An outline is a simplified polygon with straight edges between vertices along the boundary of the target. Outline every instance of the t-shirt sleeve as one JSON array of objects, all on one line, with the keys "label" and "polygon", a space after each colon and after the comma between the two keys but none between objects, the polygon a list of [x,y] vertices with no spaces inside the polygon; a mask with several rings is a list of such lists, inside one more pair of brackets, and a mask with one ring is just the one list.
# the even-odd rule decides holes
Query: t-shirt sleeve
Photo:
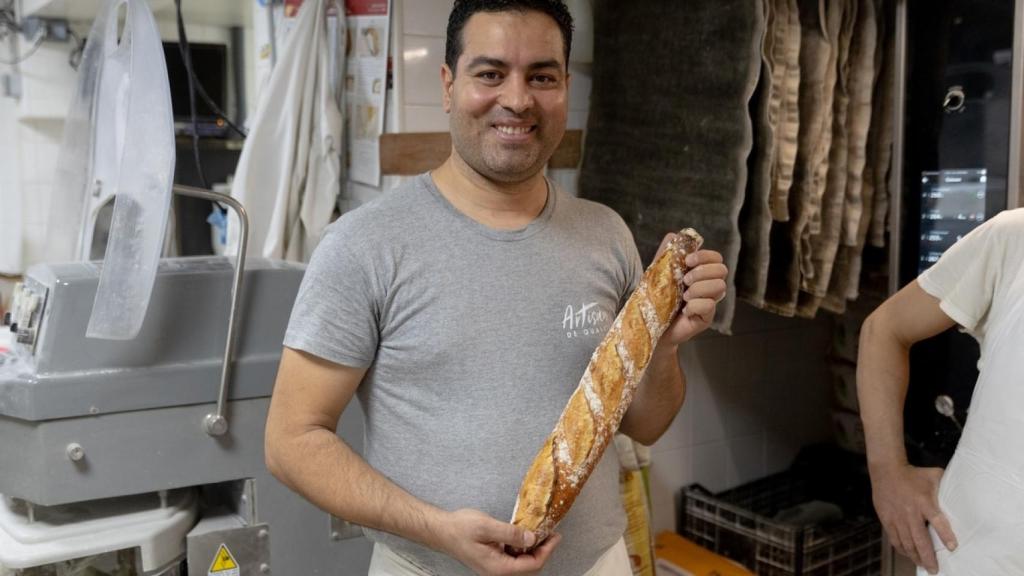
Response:
[{"label": "t-shirt sleeve", "polygon": [[642,261],[635,243],[630,243],[628,252],[627,289],[625,296],[627,299],[638,286],[643,276],[644,272]]},{"label": "t-shirt sleeve", "polygon": [[346,235],[335,228],[329,228],[314,253],[303,278],[292,312],[284,340],[285,346],[306,352],[335,363],[358,368],[368,367],[374,359],[379,337],[378,321],[379,317],[378,295],[370,259],[358,255],[363,252],[346,240]]},{"label": "t-shirt sleeve", "polygon": [[1001,219],[997,217],[983,224],[952,245],[932,267],[921,274],[917,280],[922,289],[940,301],[940,307],[950,318],[970,332],[981,333],[998,286],[1003,260],[1001,236],[1003,232]]}]

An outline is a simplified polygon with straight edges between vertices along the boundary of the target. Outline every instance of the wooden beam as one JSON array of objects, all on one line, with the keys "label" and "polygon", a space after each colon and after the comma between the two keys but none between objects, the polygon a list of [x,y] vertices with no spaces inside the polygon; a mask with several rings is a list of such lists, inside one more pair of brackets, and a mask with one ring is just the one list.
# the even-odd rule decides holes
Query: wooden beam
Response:
[{"label": "wooden beam", "polygon": [[[451,151],[450,133],[445,132],[433,133],[397,133],[383,134],[380,138],[380,151],[381,173],[385,175],[416,175],[433,169],[444,163]],[[577,168],[581,160],[582,130],[567,130],[560,144],[549,161],[548,167],[554,169]]]}]

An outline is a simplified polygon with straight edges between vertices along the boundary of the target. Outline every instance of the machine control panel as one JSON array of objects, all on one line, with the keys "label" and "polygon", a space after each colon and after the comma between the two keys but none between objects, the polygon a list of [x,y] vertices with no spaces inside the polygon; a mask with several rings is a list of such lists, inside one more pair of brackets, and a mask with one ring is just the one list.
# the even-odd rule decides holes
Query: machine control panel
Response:
[{"label": "machine control panel", "polygon": [[41,322],[46,298],[46,289],[41,287],[30,287],[23,283],[15,285],[11,310],[4,315],[3,325],[15,335],[15,344],[25,346],[30,354],[34,346]]}]

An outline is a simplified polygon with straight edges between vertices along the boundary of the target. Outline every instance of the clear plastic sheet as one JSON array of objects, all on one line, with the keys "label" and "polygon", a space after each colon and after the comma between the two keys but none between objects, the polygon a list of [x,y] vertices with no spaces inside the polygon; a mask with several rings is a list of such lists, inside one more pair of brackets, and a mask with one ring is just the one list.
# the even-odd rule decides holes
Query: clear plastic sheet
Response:
[{"label": "clear plastic sheet", "polygon": [[[87,330],[86,337],[125,340],[136,336],[145,318],[164,239],[172,187],[175,155],[172,111],[162,43],[152,14],[145,0],[107,0],[94,22],[84,54],[79,83],[70,111],[62,155],[62,172],[57,180],[66,188],[72,204],[59,219],[69,225],[76,214],[81,218],[76,226],[84,231],[76,250],[78,256],[89,254],[89,223],[94,217],[94,198],[115,197],[111,227],[94,305]],[[123,28],[119,32],[118,11],[126,6]]]}]

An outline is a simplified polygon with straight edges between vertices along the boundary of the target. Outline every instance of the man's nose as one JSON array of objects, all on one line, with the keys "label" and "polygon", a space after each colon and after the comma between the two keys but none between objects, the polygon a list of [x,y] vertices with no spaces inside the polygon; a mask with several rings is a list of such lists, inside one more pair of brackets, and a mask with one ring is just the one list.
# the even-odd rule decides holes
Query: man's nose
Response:
[{"label": "man's nose", "polygon": [[534,103],[534,99],[527,80],[519,75],[511,75],[505,83],[499,100],[499,104],[513,113],[520,114],[530,109]]}]

